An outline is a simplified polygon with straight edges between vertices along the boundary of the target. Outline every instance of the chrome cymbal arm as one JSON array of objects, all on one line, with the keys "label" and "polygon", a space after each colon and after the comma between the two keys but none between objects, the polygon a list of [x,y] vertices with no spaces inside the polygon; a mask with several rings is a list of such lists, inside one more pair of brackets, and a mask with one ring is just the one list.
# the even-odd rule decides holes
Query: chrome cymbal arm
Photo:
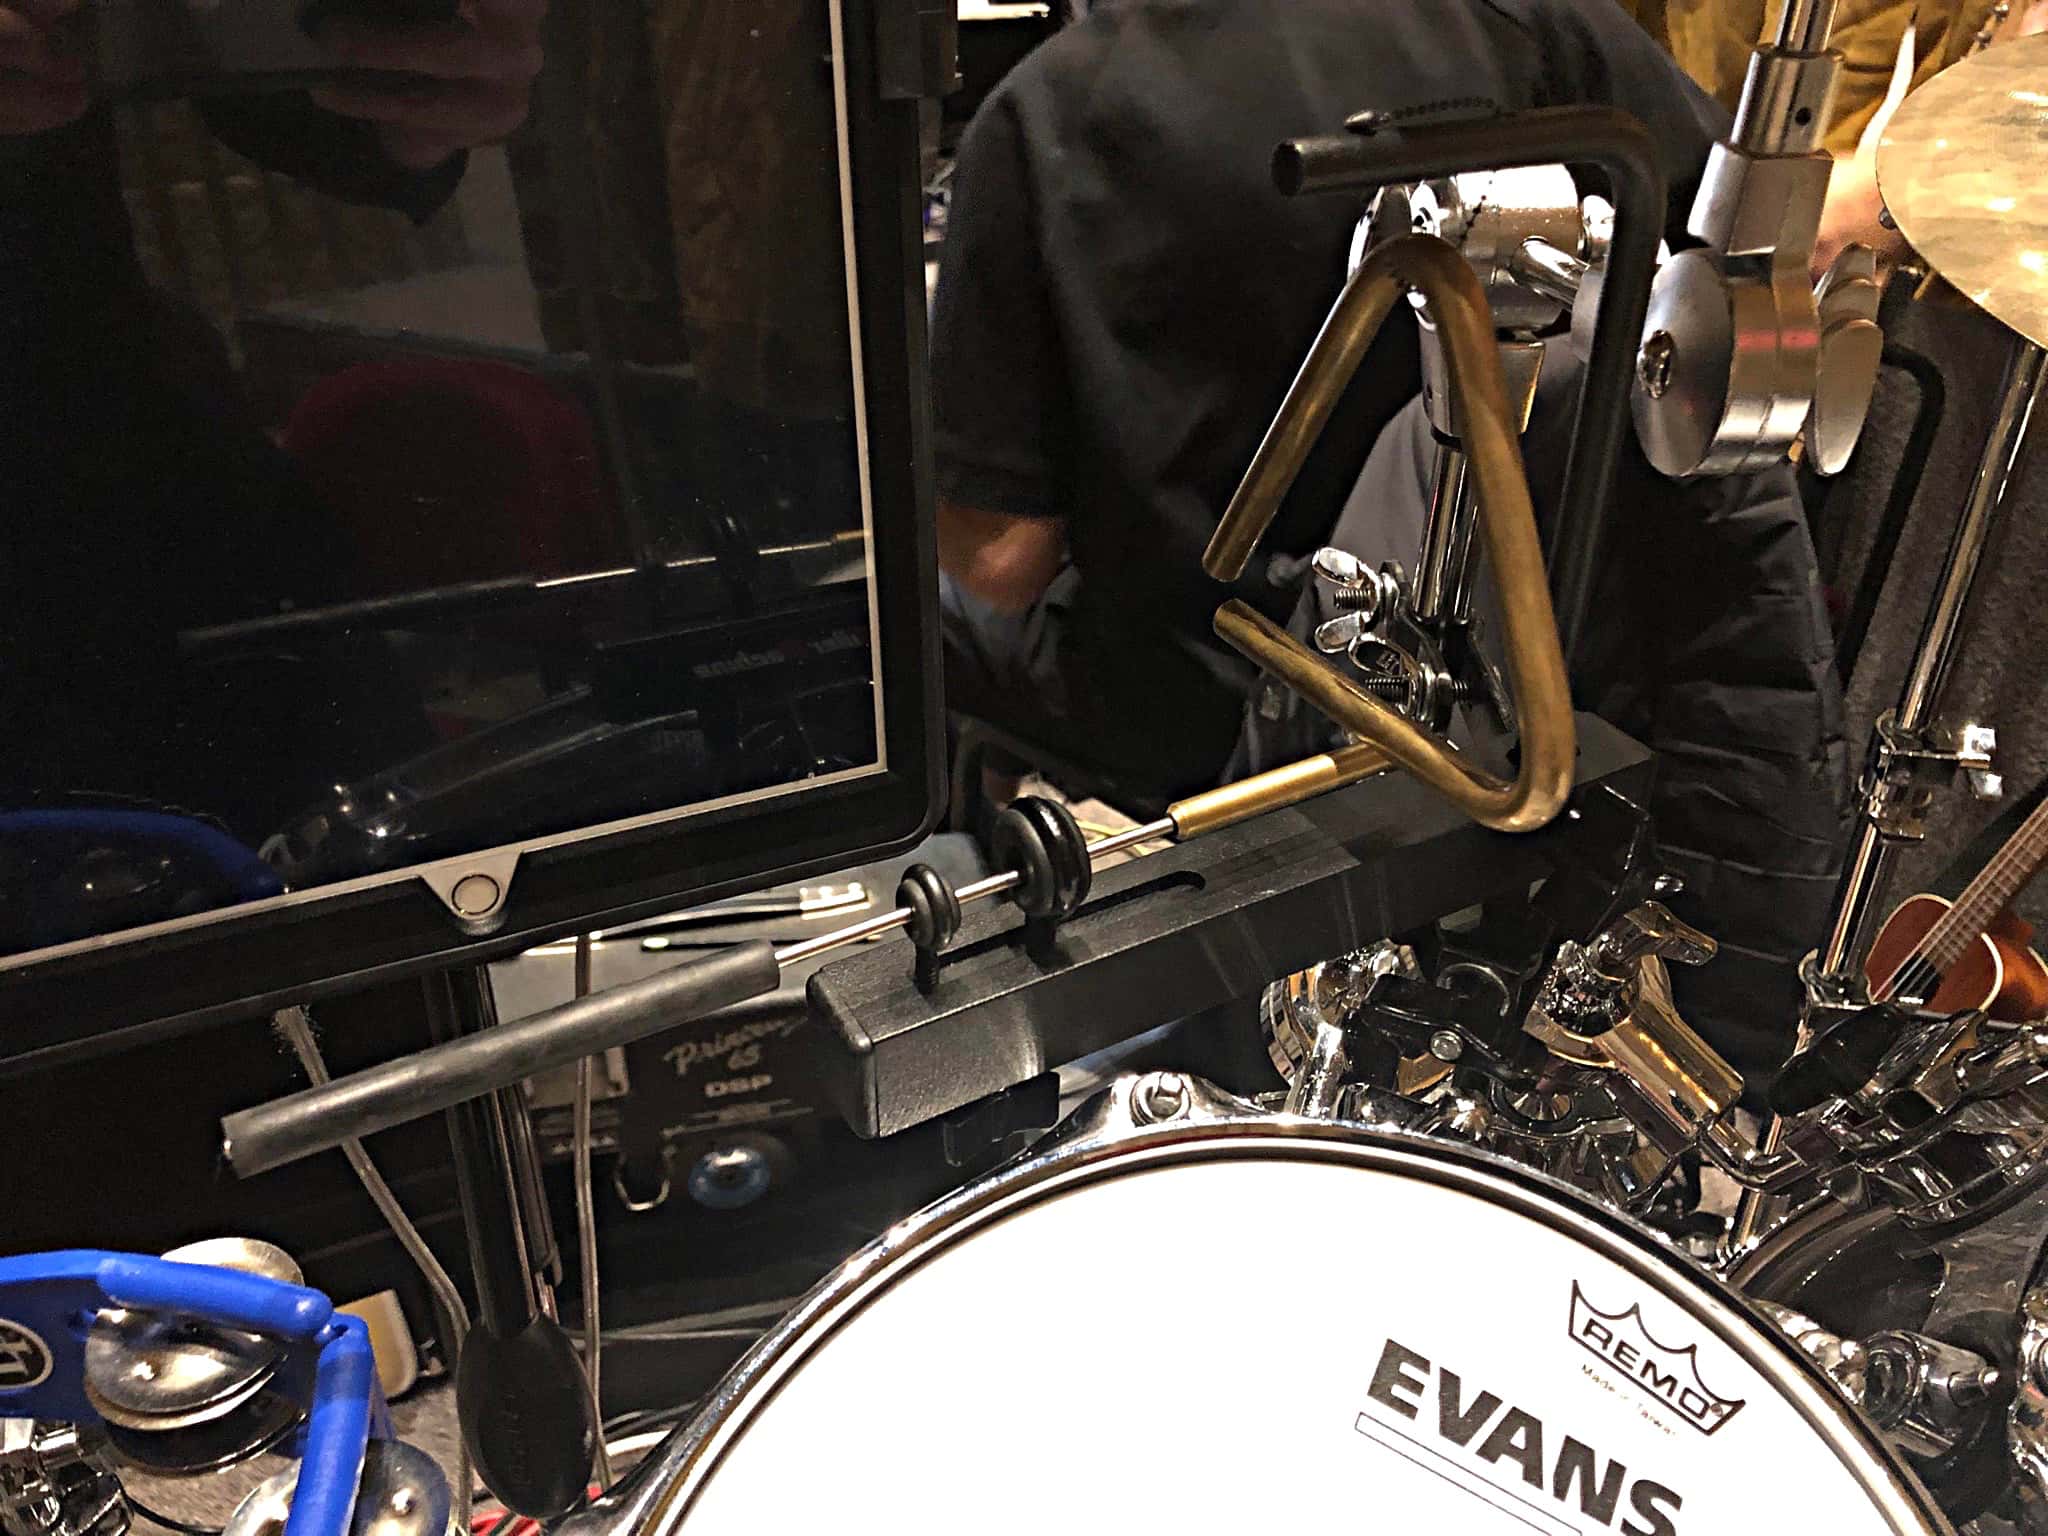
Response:
[{"label": "chrome cymbal arm", "polygon": [[[1583,277],[1586,224],[1575,182],[1564,165],[1549,165],[1468,173],[1382,189],[1360,224],[1352,245],[1351,272],[1386,239],[1408,233],[1430,234],[1457,248],[1481,282],[1497,333],[1503,379],[1519,433],[1527,430],[1547,345],[1537,336],[1573,308],[1581,285],[1559,296],[1553,282],[1532,283],[1522,275],[1528,266],[1557,277],[1575,266]],[[1415,621],[1431,629],[1441,647],[1445,628],[1469,620],[1473,581],[1474,485],[1442,335],[1426,304],[1418,300],[1424,406],[1437,446],[1427,524],[1408,607]]]},{"label": "chrome cymbal arm", "polygon": [[2034,1536],[2048,1531],[2048,1289],[2037,1285],[2025,1292],[2019,1310],[2020,1330],[2014,1397],[2008,1413],[2007,1444],[2014,1470],[2021,1529]]},{"label": "chrome cymbal arm", "polygon": [[1882,350],[1875,257],[1863,246],[1849,245],[1816,285],[1810,270],[1834,161],[1822,146],[1841,60],[1826,48],[1835,10],[1833,0],[1801,0],[1787,5],[1777,39],[1754,50],[1731,137],[1715,145],[1689,219],[1688,230],[1705,245],[1666,262],[1653,287],[1633,399],[1637,434],[1653,467],[1672,477],[1742,473],[1781,462],[1803,436],[1806,463],[1828,475],[1846,466],[1867,413]]}]

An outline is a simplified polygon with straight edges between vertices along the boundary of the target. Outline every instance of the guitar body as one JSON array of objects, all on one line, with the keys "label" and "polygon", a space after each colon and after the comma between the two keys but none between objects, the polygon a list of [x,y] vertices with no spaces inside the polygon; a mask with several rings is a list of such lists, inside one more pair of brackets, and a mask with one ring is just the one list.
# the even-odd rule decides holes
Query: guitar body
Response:
[{"label": "guitar body", "polygon": [[[1945,972],[1940,985],[1924,1006],[1933,1013],[1949,1013],[1979,1009],[2001,1022],[2023,1022],[2048,1016],[2048,965],[2029,945],[2032,927],[2006,909],[1972,942],[1960,960]],[[1893,975],[1910,957],[1952,904],[1944,898],[1925,893],[1910,897],[1890,914],[1871,946],[1864,970],[1874,995],[1881,997]]]}]

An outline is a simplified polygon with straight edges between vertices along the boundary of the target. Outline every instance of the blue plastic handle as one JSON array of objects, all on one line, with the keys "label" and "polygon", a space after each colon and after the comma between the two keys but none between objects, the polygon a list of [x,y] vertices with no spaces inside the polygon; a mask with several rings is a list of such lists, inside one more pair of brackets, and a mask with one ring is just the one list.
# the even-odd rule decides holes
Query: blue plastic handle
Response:
[{"label": "blue plastic handle", "polygon": [[367,1323],[351,1314],[335,1316],[318,1358],[298,1478],[285,1527],[285,1536],[348,1536],[372,1425],[373,1405],[381,1401]]},{"label": "blue plastic handle", "polygon": [[318,1292],[241,1272],[85,1248],[0,1258],[0,1415],[98,1423],[99,1417],[83,1390],[85,1336],[96,1313],[103,1307],[120,1306],[197,1317],[296,1343],[313,1343],[333,1313],[332,1302]]},{"label": "blue plastic handle", "polygon": [[0,1415],[95,1422],[100,1418],[83,1393],[84,1341],[93,1317],[101,1307],[117,1306],[192,1317],[302,1345],[317,1345],[299,1473],[284,1536],[348,1536],[369,1438],[391,1436],[366,1322],[336,1311],[327,1296],[308,1288],[227,1269],[96,1250],[68,1250],[0,1259]]},{"label": "blue plastic handle", "polygon": [[113,1305],[194,1316],[222,1325],[295,1342],[314,1341],[333,1315],[333,1303],[321,1292],[256,1275],[213,1266],[183,1263],[126,1254],[105,1254],[96,1274],[102,1292]]},{"label": "blue plastic handle", "polygon": [[228,883],[240,899],[253,900],[283,892],[283,880],[256,852],[214,826],[189,817],[160,812],[85,809],[81,810],[23,810],[0,812],[0,838],[60,837],[121,839],[173,849],[203,862]]}]

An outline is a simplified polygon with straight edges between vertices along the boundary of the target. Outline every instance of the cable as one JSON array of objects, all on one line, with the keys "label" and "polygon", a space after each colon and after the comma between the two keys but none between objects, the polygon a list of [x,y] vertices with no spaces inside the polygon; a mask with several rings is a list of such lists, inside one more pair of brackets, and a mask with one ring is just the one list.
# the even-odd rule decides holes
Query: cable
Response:
[{"label": "cable", "polygon": [[[442,1313],[449,1336],[446,1363],[452,1377],[464,1347],[471,1320],[458,1288],[434,1255],[357,1138],[342,1141],[341,1148],[361,1184],[403,1248],[416,1265]],[[304,1007],[281,1009],[273,1018],[273,1028],[293,1050],[313,1085],[322,1086],[331,1078]],[[454,1485],[456,1530],[469,1528],[472,1504],[471,1472],[466,1440],[458,1433]]]},{"label": "cable", "polygon": [[701,1405],[702,1399],[693,1399],[687,1402],[667,1407],[642,1410],[619,1415],[605,1422],[602,1432],[607,1440],[616,1440],[645,1430],[670,1427],[692,1416]]},{"label": "cable", "polygon": [[767,1331],[765,1327],[725,1327],[633,1329],[607,1332],[603,1336],[607,1341],[634,1343],[712,1340],[756,1340]]},{"label": "cable", "polygon": [[[581,1290],[585,1364],[594,1412],[602,1417],[601,1368],[602,1339],[592,1165],[592,1128],[593,1058],[587,1055],[577,1061],[573,1105],[572,1149]],[[576,997],[588,997],[592,983],[592,942],[589,933],[576,936],[574,975]],[[608,1487],[612,1480],[609,1452],[601,1432],[595,1447],[595,1472],[600,1489]]]},{"label": "cable", "polygon": [[181,1536],[223,1536],[222,1528],[191,1524],[161,1514],[146,1505],[131,1492],[124,1489],[126,1501],[133,1511],[152,1523]]}]

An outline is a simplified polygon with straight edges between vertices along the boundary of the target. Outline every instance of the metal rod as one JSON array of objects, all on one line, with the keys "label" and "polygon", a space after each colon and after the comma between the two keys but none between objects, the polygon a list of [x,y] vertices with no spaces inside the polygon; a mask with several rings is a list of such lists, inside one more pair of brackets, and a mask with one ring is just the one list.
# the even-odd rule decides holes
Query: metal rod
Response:
[{"label": "metal rod", "polygon": [[[913,915],[909,908],[896,908],[850,925],[774,951],[774,960],[780,968],[821,956],[863,941],[893,932],[906,927]],[[966,900],[963,891],[955,894]]]},{"label": "metal rod", "polygon": [[1463,583],[1461,566],[1470,559],[1471,505],[1467,457],[1462,449],[1440,439],[1435,446],[1430,497],[1423,540],[1421,565],[1414,588],[1415,618],[1425,623],[1436,623],[1448,615],[1452,590]]},{"label": "metal rod", "polygon": [[1964,610],[1985,548],[2004,507],[2048,373],[2043,349],[2023,340],[2009,366],[1999,410],[1960,525],[1898,709],[1898,723],[1907,730],[1923,729],[1931,720],[1936,698],[1952,667]]},{"label": "metal rod", "polygon": [[1346,1038],[1341,1027],[1326,1020],[1318,1024],[1311,1049],[1289,1087],[1283,1106],[1284,1113],[1322,1119],[1332,1118],[1336,1113],[1349,1063]]},{"label": "metal rod", "polygon": [[1544,297],[1569,309],[1575,304],[1581,286],[1589,269],[1587,261],[1540,238],[1531,237],[1509,256],[1509,269],[1516,278]]},{"label": "metal rod", "polygon": [[[1933,722],[1940,696],[1954,664],[1970,596],[1988,544],[2001,520],[2035,410],[2048,384],[2048,352],[2022,341],[2008,369],[1999,408],[1962,516],[1958,524],[1895,711],[1898,728],[1910,734],[1925,731]],[[1860,956],[1894,852],[1892,841],[1871,818],[1867,798],[1864,818],[1837,900],[1835,917],[1820,958],[1819,973],[1823,979],[1844,977]]]},{"label": "metal rod", "polygon": [[[602,1336],[599,1261],[594,1205],[593,1156],[593,1068],[598,1058],[583,1056],[576,1064],[572,1124],[572,1151],[584,1359],[591,1397],[602,1419]],[[593,943],[590,933],[576,936],[574,962],[574,995],[580,999],[592,993]],[[596,1436],[594,1471],[600,1490],[610,1487],[614,1474],[603,1434]]]},{"label": "metal rod", "polygon": [[1785,0],[1775,45],[1778,50],[1810,54],[1824,51],[1832,33],[1837,0]]},{"label": "metal rod", "polygon": [[[495,1092],[448,1107],[447,1124],[478,1303],[475,1325],[499,1339],[511,1337],[530,1325],[541,1309],[519,1184],[501,1105]],[[473,968],[461,968],[427,977],[424,983],[430,1026],[438,1038],[449,1041],[486,1034],[497,1027],[490,992]]]},{"label": "metal rod", "polygon": [[1146,842],[1162,839],[1171,839],[1177,836],[1177,823],[1169,816],[1113,834],[1090,845],[1090,860],[1098,860],[1130,849]]},{"label": "metal rod", "polygon": [[[1907,731],[1924,731],[1931,723],[1955,658],[1966,609],[1984,552],[2000,520],[2026,442],[2031,419],[2048,383],[2048,352],[2023,340],[2009,365],[1998,410],[1921,633],[1895,716]],[[1871,814],[1876,783],[1867,783],[1862,821],[1838,891],[1834,920],[1808,981],[1811,1002],[1824,990],[1842,998],[1861,995],[1860,962],[1897,847]],[[1729,1231],[1729,1251],[1739,1254],[1754,1242],[1776,1203],[1755,1189],[1742,1191]],[[1782,1121],[1773,1115],[1758,1145],[1765,1156],[1778,1152],[1782,1137]],[[1794,1049],[1804,1049],[1812,1038],[1809,1020],[1802,1016]]]},{"label": "metal rod", "polygon": [[[777,965],[785,966],[822,955],[908,927],[913,915],[909,908],[898,908],[776,951]],[[1149,841],[1178,836],[1176,823],[1171,816],[1120,831],[1089,843],[1086,851],[1091,863]],[[956,889],[955,898],[964,906],[1008,891],[1023,883],[1021,874],[1005,870]]]}]

